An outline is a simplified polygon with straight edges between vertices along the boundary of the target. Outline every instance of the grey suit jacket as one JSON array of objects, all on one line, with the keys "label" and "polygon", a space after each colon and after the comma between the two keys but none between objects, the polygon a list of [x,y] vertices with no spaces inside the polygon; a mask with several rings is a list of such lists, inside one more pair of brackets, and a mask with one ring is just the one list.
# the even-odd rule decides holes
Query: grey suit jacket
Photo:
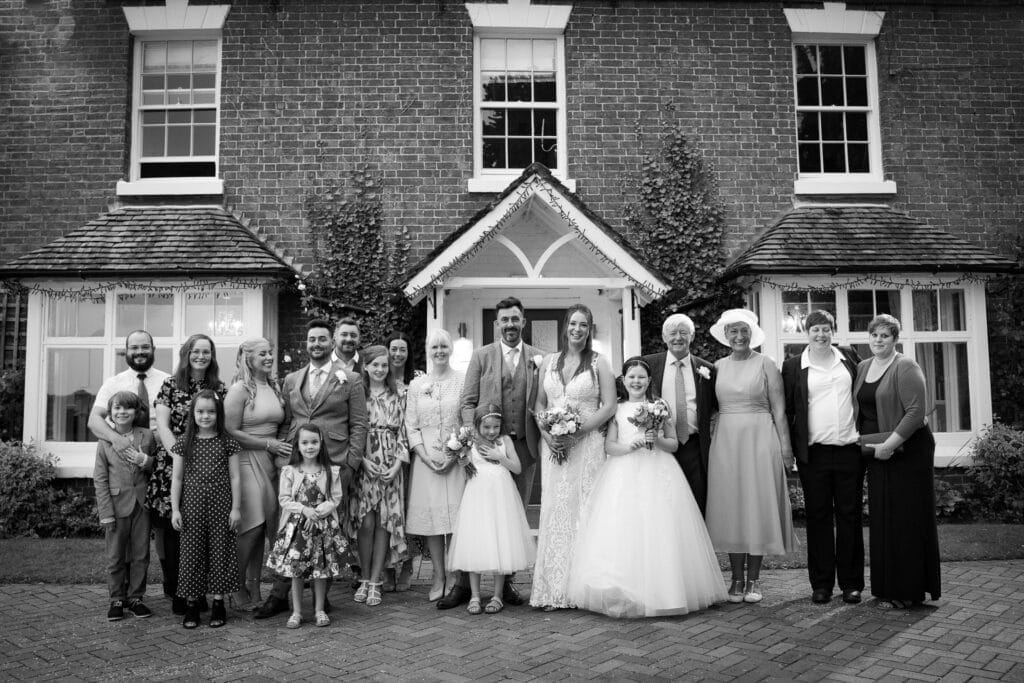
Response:
[{"label": "grey suit jacket", "polygon": [[[501,406],[502,402],[502,370],[503,360],[500,341],[478,348],[473,354],[466,372],[460,401],[463,424],[473,425],[473,413],[477,406],[488,403]],[[526,432],[525,436],[530,454],[536,460],[538,456],[540,435],[535,422],[531,416],[537,393],[539,364],[534,361],[535,357],[544,355],[540,350],[523,342],[523,357],[519,362],[526,362],[526,380],[527,384],[525,413]],[[523,463],[524,468],[530,463]]]},{"label": "grey suit jacket", "polygon": [[[118,456],[110,442],[101,439],[97,443],[97,450],[94,468],[94,485],[99,519],[104,520],[130,516],[137,502],[144,506],[149,475],[153,465],[153,458],[149,458],[145,467],[141,468],[132,467]],[[134,447],[150,456],[156,452],[156,443],[151,431],[145,428],[134,427],[132,437]]]}]

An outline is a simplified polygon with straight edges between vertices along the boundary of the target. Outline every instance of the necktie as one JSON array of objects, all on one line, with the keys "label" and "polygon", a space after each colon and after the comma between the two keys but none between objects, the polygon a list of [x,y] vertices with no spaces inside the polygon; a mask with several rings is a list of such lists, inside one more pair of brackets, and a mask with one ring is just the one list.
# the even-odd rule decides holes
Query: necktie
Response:
[{"label": "necktie", "polygon": [[689,437],[689,429],[687,419],[687,398],[686,387],[684,379],[684,365],[682,360],[676,360],[675,387],[676,415],[676,435],[680,446],[686,443]]},{"label": "necktie", "polygon": [[508,362],[510,374],[514,374],[517,367],[517,362],[519,350],[517,347],[509,350],[508,353]]},{"label": "necktie", "polygon": [[149,416],[150,402],[148,391],[145,384],[146,373],[137,373],[138,383],[136,392],[142,404],[142,409],[137,413],[135,421],[135,426],[149,428],[150,424]]},{"label": "necktie", "polygon": [[316,397],[322,385],[323,379],[322,381],[323,369],[314,369],[312,373],[310,388],[310,400]]}]

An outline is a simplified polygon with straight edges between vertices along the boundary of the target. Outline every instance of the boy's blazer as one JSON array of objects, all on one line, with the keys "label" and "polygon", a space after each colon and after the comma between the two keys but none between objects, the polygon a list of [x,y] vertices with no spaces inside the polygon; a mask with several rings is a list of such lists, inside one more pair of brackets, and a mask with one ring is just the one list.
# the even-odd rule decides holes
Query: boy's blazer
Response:
[{"label": "boy's blazer", "polygon": [[[103,521],[132,515],[136,502],[144,506],[149,475],[153,465],[153,457],[148,458],[145,467],[135,467],[128,464],[118,456],[111,443],[101,439],[97,444],[97,450],[94,468],[94,484],[99,520]],[[156,451],[156,443],[151,431],[147,428],[135,427],[132,432],[133,447],[152,457]]]}]

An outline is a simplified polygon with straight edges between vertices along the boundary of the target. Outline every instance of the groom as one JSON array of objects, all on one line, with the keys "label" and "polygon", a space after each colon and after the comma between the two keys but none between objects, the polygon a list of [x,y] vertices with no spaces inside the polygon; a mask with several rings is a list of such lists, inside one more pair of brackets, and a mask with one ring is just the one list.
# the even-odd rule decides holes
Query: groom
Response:
[{"label": "groom", "polygon": [[[540,436],[535,422],[530,413],[536,399],[540,350],[525,343],[521,338],[526,321],[522,303],[517,298],[509,297],[496,304],[496,322],[500,331],[500,340],[476,350],[472,355],[466,374],[460,400],[463,424],[473,425],[475,408],[480,405],[492,404],[502,407],[502,431],[511,438],[522,467],[521,474],[513,476],[524,505],[529,504],[537,463]],[[457,585],[437,603],[439,609],[453,608],[469,600],[468,576],[463,572]],[[502,599],[507,604],[516,606],[523,604],[523,599],[514,585],[513,576],[508,576],[505,582]]]},{"label": "groom", "polygon": [[668,351],[642,357],[650,367],[652,390],[655,396],[664,398],[674,410],[677,437],[679,444],[674,456],[682,469],[703,516],[706,509],[708,460],[711,438],[711,417],[716,405],[714,390],[714,366],[690,353],[690,345],[696,329],[692,320],[684,314],[673,314],[664,321],[661,335]]}]

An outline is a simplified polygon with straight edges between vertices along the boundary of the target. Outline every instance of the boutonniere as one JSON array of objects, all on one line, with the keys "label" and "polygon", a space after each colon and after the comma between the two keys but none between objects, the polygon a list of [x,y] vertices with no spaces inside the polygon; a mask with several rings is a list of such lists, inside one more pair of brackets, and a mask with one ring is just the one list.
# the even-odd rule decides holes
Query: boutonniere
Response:
[{"label": "boutonniere", "polygon": [[347,379],[343,370],[339,370],[334,373],[336,377],[340,384],[344,384],[347,380]]},{"label": "boutonniere", "polygon": [[539,368],[543,361],[543,356],[539,354],[533,356],[531,360],[533,364],[534,368]]},{"label": "boutonniere", "polygon": [[702,378],[706,380],[710,380],[711,376],[711,372],[708,367],[704,366],[700,366],[697,371]]},{"label": "boutonniere", "polygon": [[430,382],[426,382],[423,387],[423,392],[425,396],[430,397],[433,395],[434,385]]}]

